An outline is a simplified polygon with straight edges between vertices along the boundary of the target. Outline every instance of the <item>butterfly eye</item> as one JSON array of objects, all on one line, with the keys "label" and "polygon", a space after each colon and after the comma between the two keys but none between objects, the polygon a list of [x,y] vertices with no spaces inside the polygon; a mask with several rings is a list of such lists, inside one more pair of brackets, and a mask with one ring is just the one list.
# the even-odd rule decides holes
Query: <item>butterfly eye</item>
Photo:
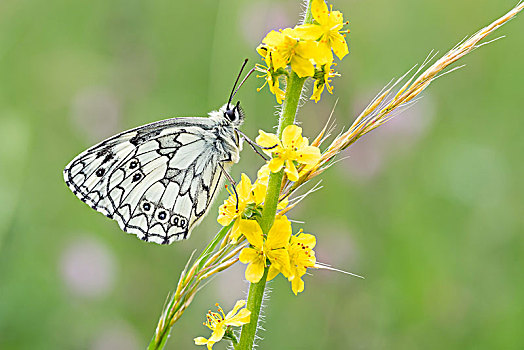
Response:
[{"label": "butterfly eye", "polygon": [[132,182],[136,182],[140,180],[142,178],[142,174],[138,172],[134,174],[132,178]]},{"label": "butterfly eye", "polygon": [[234,107],[233,109],[228,109],[224,114],[230,121],[234,121],[236,118],[235,111]]}]

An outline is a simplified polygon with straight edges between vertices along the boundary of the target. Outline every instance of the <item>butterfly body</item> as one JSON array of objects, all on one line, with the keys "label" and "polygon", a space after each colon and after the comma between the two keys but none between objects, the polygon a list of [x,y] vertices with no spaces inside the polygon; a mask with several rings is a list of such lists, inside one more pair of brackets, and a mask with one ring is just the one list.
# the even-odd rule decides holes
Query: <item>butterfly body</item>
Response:
[{"label": "butterfly body", "polygon": [[243,121],[243,113],[238,104],[229,109],[229,102],[219,110],[209,113],[209,117],[185,117],[166,119],[120,133],[86,150],[71,161],[64,170],[64,180],[76,196],[96,210],[117,221],[122,230],[136,235],[143,240],[163,244],[169,244],[176,240],[188,238],[191,230],[205,215],[219,189],[227,168],[239,161],[239,154],[242,149],[242,140],[237,131]]}]

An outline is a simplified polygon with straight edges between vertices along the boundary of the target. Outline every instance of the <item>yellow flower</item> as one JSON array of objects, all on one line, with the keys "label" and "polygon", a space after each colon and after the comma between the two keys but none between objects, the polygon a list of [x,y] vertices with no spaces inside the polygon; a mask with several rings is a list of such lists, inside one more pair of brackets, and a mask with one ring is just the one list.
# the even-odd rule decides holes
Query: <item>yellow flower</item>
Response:
[{"label": "yellow flower", "polygon": [[[314,66],[310,59],[315,57],[317,53],[317,44],[312,41],[306,41],[298,40],[297,35],[292,28],[287,28],[282,31],[270,31],[262,41],[267,47],[266,57],[266,63],[269,55],[274,69],[284,68],[289,64],[294,72],[300,77],[313,76],[314,72]],[[264,54],[263,50],[259,48],[258,52]]]},{"label": "yellow flower", "polygon": [[194,338],[195,345],[207,345],[207,349],[212,349],[212,346],[223,338],[229,326],[233,326],[237,327],[250,322],[250,316],[251,312],[245,308],[243,308],[246,304],[246,300],[241,300],[237,301],[232,311],[225,315],[221,307],[217,304],[218,312],[211,312],[210,310],[206,316],[207,321],[203,324],[213,331],[211,337],[208,339],[201,337]]},{"label": "yellow flower", "polygon": [[279,83],[278,76],[273,68],[268,64],[268,66],[264,66],[260,64],[255,64],[255,68],[258,72],[265,73],[256,77],[265,78],[265,82],[261,87],[256,90],[259,91],[267,84],[269,88],[270,92],[274,94],[276,98],[278,103],[281,104],[285,96],[285,92],[279,88]]},{"label": "yellow flower", "polygon": [[237,198],[233,192],[229,191],[230,195],[219,208],[219,215],[217,219],[218,223],[223,226],[227,226],[234,220],[236,220],[233,226],[231,234],[232,240],[235,243],[240,235],[239,229],[239,222],[238,218],[241,218],[246,208],[250,203],[254,203],[251,180],[249,178],[246,174],[241,174],[241,180],[236,187],[236,191],[238,195],[238,210],[237,207]]},{"label": "yellow flower", "polygon": [[330,94],[332,94],[333,88],[330,84],[331,82],[330,78],[338,75],[338,73],[335,73],[333,69],[327,64],[321,66],[321,70],[316,72],[315,77],[316,79],[314,83],[313,92],[311,98],[313,100],[315,100],[315,103],[319,101],[322,93],[325,87]]},{"label": "yellow flower", "polygon": [[255,220],[241,220],[240,229],[251,245],[251,247],[244,248],[239,255],[239,260],[243,263],[248,264],[245,273],[246,280],[256,284],[262,278],[268,259],[271,264],[268,274],[268,280],[274,278],[280,271],[287,277],[289,274],[289,256],[286,247],[288,246],[291,235],[291,224],[285,216],[281,216],[276,218],[274,223],[267,235],[267,240],[264,236],[262,230],[259,225]]},{"label": "yellow flower", "polygon": [[[257,180],[252,184],[250,178],[245,174],[241,174],[241,181],[237,184],[236,188],[238,196],[238,210],[237,207],[237,198],[233,192],[228,190],[230,195],[219,208],[219,215],[216,221],[224,227],[235,221],[231,231],[231,243],[236,243],[241,234],[239,228],[240,218],[251,218],[259,211],[265,199],[269,177],[269,170],[267,164],[259,169]],[[284,209],[289,203],[287,198],[279,202],[277,208],[280,210]]]},{"label": "yellow flower", "polygon": [[295,27],[295,31],[298,36],[306,40],[319,40],[320,48],[319,57],[316,62],[320,65],[332,62],[331,48],[340,60],[349,52],[344,33],[350,32],[348,31],[341,31],[344,25],[343,14],[338,11],[329,10],[324,0],[312,0],[311,12],[317,24],[307,24]]},{"label": "yellow flower", "polygon": [[296,181],[300,178],[298,172],[294,163],[295,161],[301,164],[312,165],[317,164],[321,156],[319,148],[313,146],[309,146],[308,139],[302,136],[302,128],[295,125],[289,125],[284,130],[282,134],[282,143],[276,135],[267,133],[261,130],[259,132],[260,135],[256,138],[256,142],[263,147],[274,147],[265,151],[274,157],[269,162],[268,166],[271,172],[279,172],[285,165],[285,171],[290,181]]},{"label": "yellow flower", "polygon": [[296,295],[304,290],[304,283],[301,278],[306,272],[307,268],[314,268],[316,263],[315,253],[313,250],[316,244],[315,236],[308,234],[304,234],[301,230],[298,234],[292,236],[288,250],[290,259],[290,274],[287,279],[291,282],[292,291]]}]

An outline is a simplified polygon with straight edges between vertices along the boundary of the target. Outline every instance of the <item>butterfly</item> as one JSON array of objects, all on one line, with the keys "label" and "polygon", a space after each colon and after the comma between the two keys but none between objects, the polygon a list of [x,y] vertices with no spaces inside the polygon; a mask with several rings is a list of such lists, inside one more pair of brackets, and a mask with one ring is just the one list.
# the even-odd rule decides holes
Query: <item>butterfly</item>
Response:
[{"label": "butterfly", "polygon": [[[228,102],[217,111],[210,112],[208,117],[178,117],[159,121],[122,132],[101,142],[78,155],[64,168],[64,178],[67,185],[76,196],[94,209],[112,219],[116,220],[123,231],[137,235],[141,240],[163,244],[170,244],[174,241],[188,238],[192,229],[203,219],[218,192],[224,176],[234,183],[227,171],[233,164],[238,162],[243,140],[248,138],[237,129],[243,124],[244,114],[239,101],[234,106],[231,101],[236,92],[235,87],[246,64],[246,60],[236,80]],[[251,70],[240,85],[248,78]]]}]

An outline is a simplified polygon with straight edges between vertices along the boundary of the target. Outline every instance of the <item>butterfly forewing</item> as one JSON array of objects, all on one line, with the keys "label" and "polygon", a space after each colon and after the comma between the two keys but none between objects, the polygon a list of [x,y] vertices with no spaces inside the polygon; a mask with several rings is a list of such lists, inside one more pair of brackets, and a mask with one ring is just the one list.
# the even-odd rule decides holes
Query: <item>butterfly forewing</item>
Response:
[{"label": "butterfly forewing", "polygon": [[[84,152],[71,161],[64,171],[64,177],[67,184],[76,196],[96,210],[117,221],[122,230],[136,235],[143,240],[164,244],[168,244],[176,240],[187,238],[192,228],[203,218],[222,180],[221,163],[238,159],[238,139],[235,146],[229,148],[237,136],[231,126],[226,127],[213,118],[174,118],[144,126],[122,133],[102,142]],[[226,136],[226,141],[218,135]]]}]

